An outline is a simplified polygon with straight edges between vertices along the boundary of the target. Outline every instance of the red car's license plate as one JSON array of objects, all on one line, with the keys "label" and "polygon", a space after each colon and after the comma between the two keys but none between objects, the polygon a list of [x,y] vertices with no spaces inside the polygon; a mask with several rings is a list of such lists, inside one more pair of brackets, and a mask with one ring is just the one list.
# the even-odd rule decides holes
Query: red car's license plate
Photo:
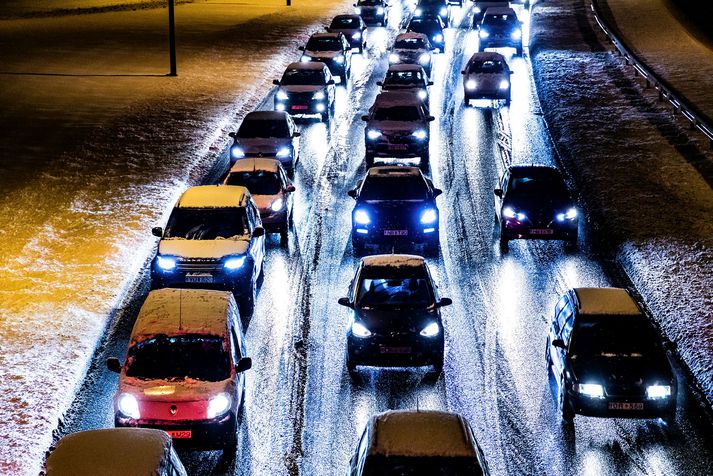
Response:
[{"label": "red car's license plate", "polygon": [[384,230],[384,235],[387,236],[407,236],[408,234],[408,230]]},{"label": "red car's license plate", "polygon": [[383,346],[384,345],[380,346],[380,353],[385,354],[410,354],[411,352],[411,347],[399,347]]},{"label": "red car's license plate", "polygon": [[550,235],[554,234],[554,230],[552,229],[530,229],[530,234],[537,235]]},{"label": "red car's license plate", "polygon": [[188,439],[192,438],[192,430],[167,430],[167,432],[172,438],[177,439]]},{"label": "red car's license plate", "polygon": [[291,108],[297,110],[307,110],[308,108],[308,106],[304,105],[292,105]]},{"label": "red car's license plate", "polygon": [[635,402],[631,403],[627,402],[610,402],[607,407],[611,410],[644,410],[644,405],[640,402]]}]

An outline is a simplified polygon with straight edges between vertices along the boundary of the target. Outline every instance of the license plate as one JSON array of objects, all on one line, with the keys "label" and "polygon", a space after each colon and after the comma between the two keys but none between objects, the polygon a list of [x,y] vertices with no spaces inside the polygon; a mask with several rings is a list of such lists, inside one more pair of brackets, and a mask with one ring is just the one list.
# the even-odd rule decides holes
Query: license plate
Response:
[{"label": "license plate", "polygon": [[530,234],[537,235],[550,235],[554,234],[554,230],[552,229],[530,229]]},{"label": "license plate", "polygon": [[380,353],[385,354],[410,354],[411,352],[411,347],[399,347],[383,346],[384,345],[380,346]]},{"label": "license plate", "polygon": [[643,410],[644,408],[643,403],[637,402],[632,403],[626,402],[610,402],[607,407],[611,410]]},{"label": "license plate", "polygon": [[389,144],[388,147],[389,150],[406,150],[408,149],[408,145],[404,144]]},{"label": "license plate", "polygon": [[167,430],[167,432],[172,438],[177,439],[188,439],[192,438],[192,430]]},{"label": "license plate", "polygon": [[308,108],[308,106],[306,105],[292,105],[291,108],[295,110],[307,110]]},{"label": "license plate", "polygon": [[387,236],[407,236],[408,234],[408,230],[384,230],[384,235]]},{"label": "license plate", "polygon": [[191,273],[187,273],[184,280],[188,283],[213,283],[214,279],[211,274]]}]

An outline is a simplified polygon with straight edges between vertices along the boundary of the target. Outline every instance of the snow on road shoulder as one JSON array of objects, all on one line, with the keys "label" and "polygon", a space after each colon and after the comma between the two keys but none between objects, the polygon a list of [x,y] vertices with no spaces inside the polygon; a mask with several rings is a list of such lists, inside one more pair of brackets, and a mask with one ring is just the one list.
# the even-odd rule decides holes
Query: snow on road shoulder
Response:
[{"label": "snow on road shoulder", "polygon": [[709,177],[703,177],[690,162],[713,159],[710,152],[701,150],[655,101],[651,95],[647,97],[626,68],[598,42],[590,14],[583,1],[567,0],[555,6],[548,2],[534,7],[532,22],[531,55],[541,103],[555,143],[567,168],[575,180],[593,228],[612,250],[642,296],[667,338],[677,343],[679,353],[698,381],[709,402],[713,402],[713,253],[713,223],[705,217],[713,216],[713,194]]}]

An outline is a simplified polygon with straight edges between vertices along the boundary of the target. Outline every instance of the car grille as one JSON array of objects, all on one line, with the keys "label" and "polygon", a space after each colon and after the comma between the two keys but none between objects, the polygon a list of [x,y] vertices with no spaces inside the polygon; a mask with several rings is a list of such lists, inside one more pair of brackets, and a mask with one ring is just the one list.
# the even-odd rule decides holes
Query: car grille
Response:
[{"label": "car grille", "polygon": [[182,259],[177,262],[177,270],[183,272],[200,272],[207,273],[212,272],[220,268],[220,262],[215,259]]},{"label": "car grille", "polygon": [[615,384],[611,385],[606,386],[607,395],[614,397],[643,397],[645,393],[644,387],[639,385],[633,384]]},{"label": "car grille", "polygon": [[388,142],[392,143],[409,144],[413,142],[413,138],[410,133],[389,133],[384,135]]},{"label": "car grille", "polygon": [[298,103],[300,104],[309,103],[314,93],[312,92],[300,92],[298,93],[288,93],[288,95],[290,102]]}]

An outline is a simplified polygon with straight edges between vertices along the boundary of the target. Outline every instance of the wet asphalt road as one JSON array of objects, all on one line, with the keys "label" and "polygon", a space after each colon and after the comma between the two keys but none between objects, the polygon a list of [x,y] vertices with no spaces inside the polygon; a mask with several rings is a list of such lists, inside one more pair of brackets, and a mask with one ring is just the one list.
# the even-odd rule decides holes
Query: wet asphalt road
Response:
[{"label": "wet asphalt road", "polygon": [[[364,369],[359,383],[351,382],[343,362],[348,312],[336,302],[345,292],[359,260],[353,256],[349,236],[352,201],[346,194],[365,172],[362,115],[371,106],[387,66],[388,49],[404,16],[393,6],[389,28],[369,28],[367,54],[354,57],[352,77],[346,89],[339,87],[336,119],[329,126],[313,121],[302,122],[301,155],[296,174],[295,231],[287,247],[280,247],[278,238],[269,238],[264,281],[246,334],[254,368],[248,372],[245,416],[239,432],[239,452],[232,463],[218,452],[181,452],[190,474],[293,475],[344,475],[358,436],[370,415],[390,409],[446,409],[464,414],[470,422],[495,474],[585,475],[660,474],[708,475],[713,467],[712,424],[688,388],[685,375],[677,367],[679,383],[678,416],[673,428],[652,420],[616,420],[576,417],[574,434],[561,430],[544,363],[544,349],[549,317],[559,296],[569,287],[622,285],[591,249],[585,224],[578,251],[566,251],[560,242],[513,242],[508,256],[499,256],[494,233],[492,188],[508,163],[557,164],[539,108],[527,58],[510,58],[514,94],[511,108],[464,108],[460,69],[475,49],[478,37],[469,29],[472,3],[460,10],[454,7],[456,28],[448,28],[446,53],[437,55],[431,91],[431,112],[437,119],[431,125],[431,178],[445,193],[439,198],[441,254],[429,262],[442,296],[453,298],[454,304],[442,310],[447,341],[444,374],[434,381],[426,369]],[[60,433],[113,425],[112,398],[118,378],[104,368],[106,356],[124,357],[131,326],[148,287],[148,277],[119,314]],[[262,106],[272,107],[270,96]]]}]

